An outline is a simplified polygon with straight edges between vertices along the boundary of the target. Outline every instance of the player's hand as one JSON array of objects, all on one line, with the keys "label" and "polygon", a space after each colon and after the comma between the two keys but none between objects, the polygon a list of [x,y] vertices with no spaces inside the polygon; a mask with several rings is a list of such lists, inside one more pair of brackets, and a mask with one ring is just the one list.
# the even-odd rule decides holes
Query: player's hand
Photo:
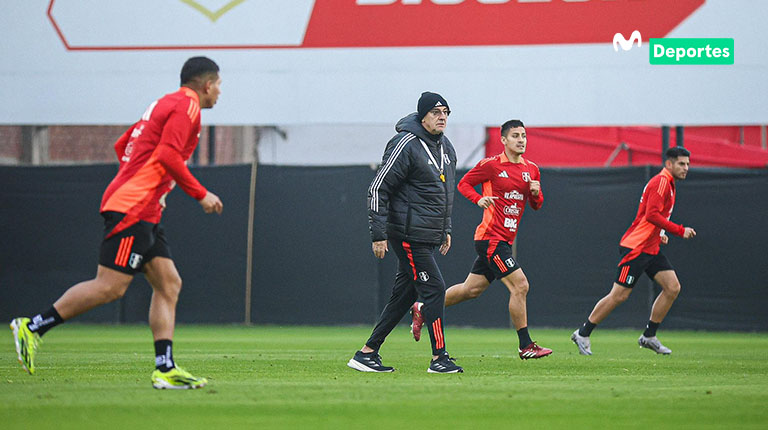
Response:
[{"label": "player's hand", "polygon": [[530,191],[531,195],[536,196],[540,194],[541,190],[541,186],[540,181],[532,180],[529,181]]},{"label": "player's hand", "polygon": [[209,191],[208,191],[204,198],[199,201],[205,213],[214,213],[221,214],[223,210],[223,204],[217,195]]},{"label": "player's hand", "polygon": [[484,209],[486,209],[493,205],[495,205],[494,200],[499,198],[495,196],[483,196],[477,203],[477,205]]},{"label": "player's hand", "polygon": [[447,233],[445,242],[441,245],[439,250],[442,255],[446,255],[448,252],[451,246],[451,235]]},{"label": "player's hand", "polygon": [[664,245],[668,244],[669,240],[669,237],[665,235],[661,235],[661,244]]},{"label": "player's hand", "polygon": [[385,255],[388,250],[388,247],[387,240],[382,240],[380,241],[374,241],[372,244],[372,249],[375,256],[380,259],[383,259]]},{"label": "player's hand", "polygon": [[683,236],[684,239],[688,239],[692,238],[696,236],[696,233],[694,229],[690,227],[685,227],[685,230]]}]

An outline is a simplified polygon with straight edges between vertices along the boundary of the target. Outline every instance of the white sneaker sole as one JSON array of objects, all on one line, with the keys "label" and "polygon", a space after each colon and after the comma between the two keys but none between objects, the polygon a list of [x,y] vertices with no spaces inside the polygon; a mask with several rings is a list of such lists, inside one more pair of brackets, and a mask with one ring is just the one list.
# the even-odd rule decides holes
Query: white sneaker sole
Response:
[{"label": "white sneaker sole", "polygon": [[430,369],[432,368],[427,368],[427,373],[442,374],[446,374],[463,373],[463,370],[458,369],[450,371],[443,371],[443,372]]},{"label": "white sneaker sole", "polygon": [[391,373],[395,369],[382,371],[371,368],[353,359],[348,360],[347,366],[353,369],[361,372],[384,373]]},{"label": "white sneaker sole", "polygon": [[179,386],[173,385],[163,380],[154,380],[153,383],[153,388],[158,389],[198,389],[203,387],[207,385],[206,383],[202,383],[194,385],[185,385]]}]

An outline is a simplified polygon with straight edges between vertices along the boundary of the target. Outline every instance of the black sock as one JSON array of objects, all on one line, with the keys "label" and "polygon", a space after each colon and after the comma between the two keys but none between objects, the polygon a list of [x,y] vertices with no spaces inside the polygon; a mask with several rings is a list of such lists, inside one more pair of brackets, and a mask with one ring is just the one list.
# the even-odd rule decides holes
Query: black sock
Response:
[{"label": "black sock", "polygon": [[158,340],[154,342],[155,351],[156,359],[156,368],[162,372],[166,372],[175,367],[172,352],[172,341],[164,339],[162,340]]},{"label": "black sock", "polygon": [[42,336],[50,329],[64,322],[64,321],[54,307],[52,306],[49,310],[41,314],[34,316],[28,326],[31,332],[35,332]]},{"label": "black sock", "polygon": [[518,330],[517,329],[517,333],[519,338],[519,348],[522,349],[528,346],[532,343],[532,341],[529,335],[527,327],[525,327]]},{"label": "black sock", "polygon": [[646,328],[643,334],[646,337],[652,337],[656,336],[656,332],[660,325],[660,323],[656,323],[650,320],[649,320],[647,324]]},{"label": "black sock", "polygon": [[586,321],[583,325],[579,330],[579,335],[583,337],[588,337],[592,334],[591,333],[596,326],[596,324],[592,323],[588,320],[586,320]]}]

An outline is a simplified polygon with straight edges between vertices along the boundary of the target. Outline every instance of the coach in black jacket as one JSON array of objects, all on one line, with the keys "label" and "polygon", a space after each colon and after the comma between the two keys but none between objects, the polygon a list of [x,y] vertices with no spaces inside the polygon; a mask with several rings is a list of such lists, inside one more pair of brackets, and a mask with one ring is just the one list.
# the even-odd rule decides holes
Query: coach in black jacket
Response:
[{"label": "coach in black jacket", "polygon": [[451,242],[451,216],[455,184],[456,155],[452,144],[443,134],[450,111],[447,101],[438,94],[425,91],[418,100],[417,111],[400,120],[395,127],[398,133],[388,143],[379,169],[368,191],[368,208],[373,251],[376,257],[383,258],[388,249],[388,240],[399,260],[398,270],[390,299],[365,346],[348,362],[348,366],[360,371],[375,372],[392,372],[394,368],[382,365],[378,351],[387,336],[407,312],[417,299],[424,303],[421,311],[430,334],[433,356],[427,372],[440,373],[456,373],[464,370],[453,362],[446,351],[443,327],[445,284],[434,257],[437,246],[443,255],[448,252]]}]

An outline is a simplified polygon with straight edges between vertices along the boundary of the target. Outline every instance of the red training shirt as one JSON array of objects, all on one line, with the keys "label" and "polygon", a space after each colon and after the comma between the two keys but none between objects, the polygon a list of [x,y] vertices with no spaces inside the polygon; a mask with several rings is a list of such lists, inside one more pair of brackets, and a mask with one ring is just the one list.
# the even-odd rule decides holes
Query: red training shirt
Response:
[{"label": "red training shirt", "polygon": [[662,229],[677,236],[683,236],[685,230],[684,226],[669,222],[675,201],[675,190],[674,177],[664,168],[661,172],[649,180],[643,191],[636,217],[621,239],[620,246],[632,249],[630,253],[626,255],[619,265],[634,258],[641,253],[656,255],[659,251],[662,233]]},{"label": "red training shirt", "polygon": [[200,107],[197,93],[190,88],[182,87],[178,91],[166,95],[151,104],[138,122],[126,131],[115,144],[115,149],[120,165],[118,172],[103,194],[100,212],[113,211],[126,214],[123,220],[110,232],[110,236],[140,221],[159,223],[162,213],[160,198],[172,189],[176,182],[189,195],[197,200],[204,198],[207,191],[191,174],[186,163],[198,144],[200,129]]},{"label": "red training shirt", "polygon": [[[498,155],[483,159],[462,178],[458,185],[458,190],[468,199],[476,204],[482,197],[489,196],[498,197],[490,207],[484,210],[483,220],[476,230],[474,240],[490,240],[505,241],[511,244],[514,241],[527,201],[534,210],[538,210],[543,205],[543,191],[537,197],[530,194],[529,180],[540,180],[540,172],[538,166],[532,162],[521,157],[521,163],[512,163],[503,151]],[[482,183],[482,195],[478,194],[473,187]]]}]

